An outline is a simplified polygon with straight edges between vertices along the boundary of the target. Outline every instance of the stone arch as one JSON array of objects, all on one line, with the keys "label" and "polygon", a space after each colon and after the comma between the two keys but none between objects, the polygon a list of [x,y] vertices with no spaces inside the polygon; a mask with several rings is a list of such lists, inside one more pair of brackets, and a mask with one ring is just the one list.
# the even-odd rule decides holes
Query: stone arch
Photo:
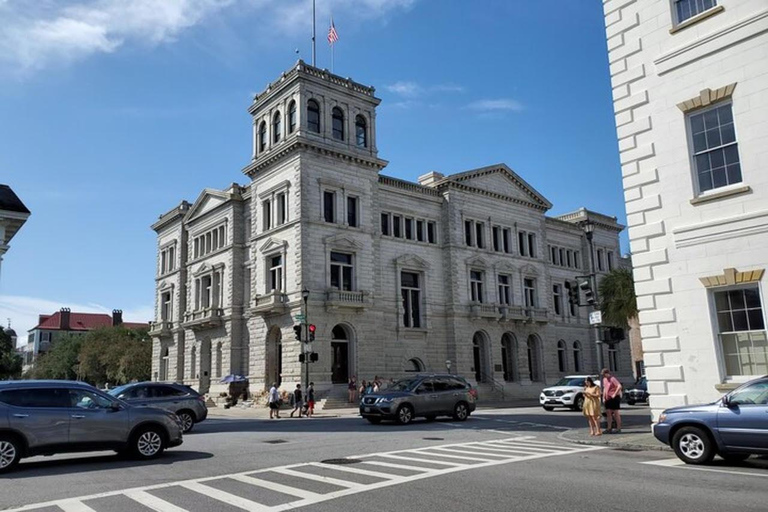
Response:
[{"label": "stone arch", "polygon": [[272,326],[268,332],[266,342],[266,383],[269,388],[273,382],[279,387],[282,383],[283,361],[282,332],[279,326]]},{"label": "stone arch", "polygon": [[350,376],[356,374],[356,351],[357,349],[355,329],[350,324],[344,323],[338,323],[331,330],[331,379],[333,383],[344,383],[349,381]]},{"label": "stone arch", "polygon": [[415,357],[407,360],[405,366],[404,371],[407,373],[419,373],[425,371],[425,366],[423,362],[420,358]]},{"label": "stone arch", "polygon": [[506,332],[502,335],[501,342],[503,377],[505,381],[512,382],[520,381],[518,363],[518,345],[516,337],[512,332]]},{"label": "stone arch", "polygon": [[474,333],[472,340],[474,377],[477,382],[487,382],[491,380],[492,376],[491,372],[490,351],[489,337],[485,331],[479,330]]},{"label": "stone arch", "polygon": [[540,337],[534,333],[528,336],[527,342],[528,362],[529,379],[534,382],[540,382],[544,380],[544,375],[542,355],[542,343]]}]

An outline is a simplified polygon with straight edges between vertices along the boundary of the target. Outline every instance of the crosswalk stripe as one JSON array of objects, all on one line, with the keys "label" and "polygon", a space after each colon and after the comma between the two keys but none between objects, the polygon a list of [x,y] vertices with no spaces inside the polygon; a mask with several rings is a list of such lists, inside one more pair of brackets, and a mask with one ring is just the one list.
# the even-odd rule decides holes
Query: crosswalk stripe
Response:
[{"label": "crosswalk stripe", "polygon": [[96,512],[94,509],[86,505],[79,500],[68,500],[59,503],[58,506],[65,512]]},{"label": "crosswalk stripe", "polygon": [[248,475],[232,475],[229,478],[248,484],[269,489],[281,493],[290,495],[304,499],[316,499],[322,495],[317,493],[298,488],[264,480]]},{"label": "crosswalk stripe", "polygon": [[401,477],[399,475],[385,474],[378,472],[362,469],[357,466],[353,467],[338,465],[331,465],[314,462],[307,465],[339,471],[363,475],[385,479],[396,479]]},{"label": "crosswalk stripe", "polygon": [[407,470],[411,471],[426,472],[430,472],[434,470],[432,469],[421,467],[393,463],[369,460],[365,460],[361,463],[391,468]]},{"label": "crosswalk stripe", "polygon": [[139,490],[134,491],[129,491],[124,493],[125,496],[157,512],[187,512],[186,510],[173,504],[159,498],[145,491]]},{"label": "crosswalk stripe", "polygon": [[181,484],[182,487],[230,505],[252,512],[267,511],[271,508],[264,505],[218,489],[200,483],[190,482]]},{"label": "crosswalk stripe", "polygon": [[476,448],[472,447],[467,447],[466,449],[453,447],[455,448],[442,448],[438,450],[442,451],[446,451],[459,454],[474,455],[480,455],[484,457],[490,457],[483,460],[494,460],[493,457],[500,458],[515,458],[515,456],[508,453],[498,453],[482,452],[478,452]]},{"label": "crosswalk stripe", "polygon": [[417,452],[421,454],[450,458],[453,459],[473,461],[480,462],[488,462],[494,459],[474,457],[447,454],[442,452],[440,449],[434,449],[432,448],[428,451],[423,451]]},{"label": "crosswalk stripe", "polygon": [[493,452],[500,454],[504,454],[521,453],[513,448],[502,447],[498,447],[483,445],[478,444],[478,445],[467,446],[468,449],[484,451]]},{"label": "crosswalk stripe", "polygon": [[440,465],[451,466],[456,467],[467,466],[470,464],[463,463],[459,463],[440,461],[436,461],[428,459],[424,459],[406,456],[393,454],[382,454],[381,457],[394,458],[400,460],[406,460],[419,462],[436,464]]},{"label": "crosswalk stripe", "polygon": [[491,443],[496,443],[500,442],[504,444],[523,444],[527,446],[539,446],[548,448],[560,449],[564,447],[561,445],[555,444],[548,442],[538,441],[530,439],[522,439],[518,440],[508,440],[488,441]]},{"label": "crosswalk stripe", "polygon": [[519,444],[506,443],[503,445],[513,448],[517,450],[524,450],[537,453],[555,453],[563,451],[563,450],[556,448],[551,448],[537,447]]},{"label": "crosswalk stripe", "polygon": [[286,468],[274,468],[272,471],[292,476],[321,482],[348,488],[356,488],[361,487],[364,485],[353,482],[324,476],[301,472]]}]

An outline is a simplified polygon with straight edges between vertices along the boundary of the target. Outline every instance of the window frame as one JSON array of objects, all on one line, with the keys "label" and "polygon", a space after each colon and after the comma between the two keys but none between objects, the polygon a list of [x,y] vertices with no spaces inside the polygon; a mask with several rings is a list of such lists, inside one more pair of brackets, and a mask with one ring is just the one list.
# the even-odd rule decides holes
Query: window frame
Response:
[{"label": "window frame", "polygon": [[470,302],[481,304],[485,302],[484,289],[485,272],[481,269],[471,268],[469,272],[470,296]]},{"label": "window frame", "polygon": [[[754,350],[754,343],[752,336],[762,334],[763,338],[768,338],[768,316],[765,305],[765,294],[760,283],[748,283],[740,285],[712,288],[710,295],[710,311],[713,330],[715,336],[722,374],[726,380],[735,381],[746,381],[759,376],[765,375],[768,371],[753,373],[729,373],[728,368],[728,355],[724,341],[724,335],[737,337],[734,343],[739,343],[738,337],[746,336]],[[727,310],[730,314],[731,330],[721,330],[719,314],[726,311],[720,311],[717,305],[717,293],[723,293],[729,294],[734,291],[756,290],[760,307],[747,307],[745,295],[745,308],[732,308]],[[733,311],[744,311],[748,330],[735,330]],[[749,317],[749,310],[759,310],[760,314],[759,319],[762,323],[762,329],[749,329],[751,321]],[[740,371],[744,365],[741,358],[742,352],[737,352],[738,364]],[[752,360],[758,360],[755,356],[758,352],[750,351],[748,356]],[[768,349],[766,349],[765,359],[768,359]],[[728,297],[729,307],[731,304],[730,295]],[[757,367],[756,362],[752,366]]]},{"label": "window frame", "polygon": [[282,137],[282,113],[278,110],[273,114],[272,123],[272,143],[275,144],[279,143]]},{"label": "window frame", "polygon": [[259,126],[258,135],[258,140],[259,154],[260,154],[266,151],[268,142],[267,131],[267,125],[266,121],[262,120]]},{"label": "window frame", "polygon": [[[322,132],[322,117],[321,115],[322,111],[319,102],[313,98],[310,98],[307,102],[306,108],[307,116],[307,130],[312,133],[321,134]],[[314,113],[316,113],[316,120],[312,118]]]},{"label": "window frame", "polygon": [[[285,256],[283,252],[278,252],[265,255],[266,285],[266,293],[282,293],[285,288],[285,281],[286,277],[285,266]],[[275,258],[280,258],[280,262],[277,266],[274,263]],[[279,283],[278,287],[274,287],[274,283]]]},{"label": "window frame", "polygon": [[332,127],[332,131],[331,135],[333,140],[344,142],[346,133],[345,126],[345,115],[343,110],[338,106],[334,106],[331,111]]},{"label": "window frame", "polygon": [[[423,329],[424,321],[423,293],[424,277],[424,272],[417,270],[405,268],[399,268],[399,279],[401,303],[403,310],[403,314],[400,321],[402,321],[402,327],[412,329]],[[417,287],[404,286],[402,277],[404,273],[416,275]],[[413,304],[418,304],[414,313]],[[414,294],[416,298],[414,301]]]},{"label": "window frame", "polygon": [[[741,155],[739,151],[739,134],[733,109],[733,100],[729,98],[714,103],[704,108],[699,108],[685,114],[685,125],[687,137],[689,162],[691,171],[695,197],[704,197],[744,185],[745,181]],[[720,145],[697,152],[695,151],[693,125],[693,118],[703,116],[708,112],[719,109],[726,106],[730,108],[731,119],[734,135],[734,141],[727,144],[722,144],[722,139]],[[722,150],[729,147],[734,147],[738,161],[740,180],[719,187],[714,185],[714,177],[711,176],[712,182],[712,187],[706,190],[702,190],[696,157]],[[728,180],[727,163],[724,163],[726,180]],[[719,114],[718,116],[718,131],[720,131]],[[712,173],[711,167],[708,172]]]},{"label": "window frame", "polygon": [[[711,0],[713,5],[687,17],[682,19],[681,20],[678,5],[682,2],[686,2],[689,0],[671,0],[671,4],[672,18],[674,23],[674,27],[677,28],[690,22],[703,14],[718,8],[717,0]],[[693,0],[695,3],[700,1],[704,2],[708,0]]]},{"label": "window frame", "polygon": [[288,134],[292,134],[296,130],[297,124],[297,109],[295,100],[291,100],[289,104],[288,111]]},{"label": "window frame", "polygon": [[[534,277],[524,277],[522,285],[523,285],[523,303],[526,308],[538,308],[537,285],[537,279]],[[530,287],[526,285],[526,281],[530,281],[531,285]]]},{"label": "window frame", "polygon": [[[368,135],[367,122],[366,118],[362,114],[358,114],[355,118],[355,143],[358,148],[368,148]],[[362,145],[361,142],[361,132],[362,134]]]},{"label": "window frame", "polygon": [[[356,291],[355,253],[347,252],[340,250],[331,250],[329,253],[329,287],[332,289],[342,291]],[[336,254],[349,257],[349,263],[337,261],[334,261],[334,254]],[[338,267],[338,282],[340,286],[334,286],[333,281],[334,267]],[[349,288],[345,287],[345,269],[349,269]]]},{"label": "window frame", "polygon": [[[346,224],[351,227],[360,227],[360,200],[358,196],[354,195],[346,195]],[[354,203],[350,209],[350,202]]]},{"label": "window frame", "polygon": [[[512,278],[511,274],[501,273],[497,275],[497,287],[499,304],[504,306],[508,306],[512,305]],[[502,278],[506,279],[506,282],[502,282]]]},{"label": "window frame", "polygon": [[[337,190],[323,189],[322,194],[322,202],[323,220],[324,222],[333,224],[337,223],[338,218],[337,211]],[[329,219],[329,212],[331,218]],[[329,201],[329,196],[330,198],[330,204]]]},{"label": "window frame", "polygon": [[560,316],[564,316],[563,297],[563,285],[559,283],[553,283],[552,287],[553,307],[553,311],[555,315]]}]

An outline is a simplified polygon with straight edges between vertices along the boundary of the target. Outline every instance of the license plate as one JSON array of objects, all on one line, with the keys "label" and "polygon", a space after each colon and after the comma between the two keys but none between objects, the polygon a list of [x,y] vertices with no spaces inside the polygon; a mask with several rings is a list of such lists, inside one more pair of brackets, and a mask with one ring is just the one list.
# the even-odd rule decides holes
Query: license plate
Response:
[{"label": "license plate", "polygon": [[369,407],[365,407],[364,410],[364,412],[370,412],[371,410],[371,408]]},{"label": "license plate", "polygon": [[560,403],[556,400],[548,400],[547,403],[550,404],[558,404]]}]

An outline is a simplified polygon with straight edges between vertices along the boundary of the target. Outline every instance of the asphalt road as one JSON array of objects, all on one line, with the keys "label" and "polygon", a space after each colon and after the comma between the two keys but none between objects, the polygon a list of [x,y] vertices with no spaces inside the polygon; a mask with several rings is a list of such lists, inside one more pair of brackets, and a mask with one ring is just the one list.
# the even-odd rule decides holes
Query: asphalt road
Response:
[{"label": "asphalt road", "polygon": [[[393,511],[569,511],[730,511],[767,510],[768,460],[755,458],[736,466],[716,460],[712,466],[696,469],[680,464],[667,452],[632,452],[566,443],[558,436],[568,428],[585,426],[581,414],[570,412],[545,413],[539,408],[479,410],[467,421],[417,422],[407,427],[385,424],[374,426],[356,417],[267,420],[211,419],[197,426],[180,447],[168,451],[158,460],[145,463],[123,460],[111,454],[68,455],[24,460],[15,472],[0,477],[0,509],[64,512],[224,511],[300,509],[310,511],[350,510]],[[638,408],[625,412],[626,422],[646,422],[646,410]],[[319,463],[326,459],[353,458],[360,462],[341,466]]]}]

